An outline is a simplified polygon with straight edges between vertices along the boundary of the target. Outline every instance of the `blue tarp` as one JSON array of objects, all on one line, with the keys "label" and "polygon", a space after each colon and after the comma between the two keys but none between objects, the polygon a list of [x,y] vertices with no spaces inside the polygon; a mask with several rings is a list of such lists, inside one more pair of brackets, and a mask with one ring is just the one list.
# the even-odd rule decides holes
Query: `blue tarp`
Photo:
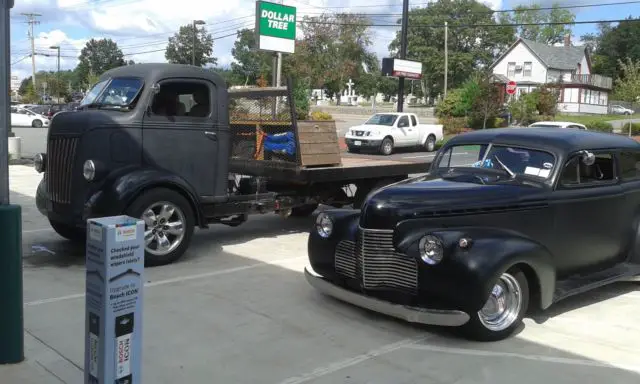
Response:
[{"label": "blue tarp", "polygon": [[270,134],[266,135],[263,146],[265,151],[267,151],[284,154],[290,155],[294,155],[296,152],[296,148],[295,137],[293,132],[285,132],[287,133],[275,134]]}]

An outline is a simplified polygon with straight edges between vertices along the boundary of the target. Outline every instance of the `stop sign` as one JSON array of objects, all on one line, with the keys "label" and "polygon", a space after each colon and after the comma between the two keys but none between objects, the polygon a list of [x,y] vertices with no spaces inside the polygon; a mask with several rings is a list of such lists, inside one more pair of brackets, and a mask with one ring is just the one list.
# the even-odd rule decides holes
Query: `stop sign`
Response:
[{"label": "stop sign", "polygon": [[517,83],[514,81],[509,81],[506,86],[506,90],[507,94],[512,95],[516,93],[516,91]]}]

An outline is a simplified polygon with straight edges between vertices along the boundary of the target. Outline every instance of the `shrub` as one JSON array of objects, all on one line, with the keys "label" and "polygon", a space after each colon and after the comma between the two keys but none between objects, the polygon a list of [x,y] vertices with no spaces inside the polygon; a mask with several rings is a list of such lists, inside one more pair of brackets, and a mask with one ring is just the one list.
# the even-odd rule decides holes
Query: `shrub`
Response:
[{"label": "shrub", "polygon": [[640,123],[625,123],[621,129],[621,133],[626,134],[628,134],[630,126],[631,126],[631,135],[635,136],[640,135]]},{"label": "shrub", "polygon": [[594,120],[590,121],[587,121],[584,125],[590,130],[603,132],[612,133],[613,131],[613,127],[610,123],[599,120]]},{"label": "shrub", "polygon": [[449,135],[462,133],[464,129],[468,127],[467,121],[467,117],[448,117],[444,118],[440,118],[438,123],[443,125],[444,134]]},{"label": "shrub", "polygon": [[329,120],[333,120],[333,119],[332,115],[326,112],[320,111],[315,111],[311,113],[311,120],[325,121]]}]

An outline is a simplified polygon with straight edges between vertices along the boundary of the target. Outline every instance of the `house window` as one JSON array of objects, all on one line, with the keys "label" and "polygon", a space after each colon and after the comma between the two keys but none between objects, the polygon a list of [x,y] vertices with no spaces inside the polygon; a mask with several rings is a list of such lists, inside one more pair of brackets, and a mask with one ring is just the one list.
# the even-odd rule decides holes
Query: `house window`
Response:
[{"label": "house window", "polygon": [[523,72],[523,76],[527,77],[531,77],[532,73],[532,62],[524,62]]},{"label": "house window", "polygon": [[507,76],[510,80],[511,79],[515,77],[515,66],[516,66],[515,62],[509,62],[507,68]]}]

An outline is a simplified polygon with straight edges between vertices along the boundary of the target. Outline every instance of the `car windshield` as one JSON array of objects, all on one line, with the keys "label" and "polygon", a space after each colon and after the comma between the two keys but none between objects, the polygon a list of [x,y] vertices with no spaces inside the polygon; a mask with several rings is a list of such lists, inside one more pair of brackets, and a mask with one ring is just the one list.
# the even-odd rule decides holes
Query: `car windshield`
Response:
[{"label": "car windshield", "polygon": [[555,158],[553,154],[545,151],[519,147],[515,146],[493,145],[460,145],[452,146],[445,150],[437,165],[439,171],[457,168],[483,168],[503,171],[507,173],[512,177],[521,176],[527,176],[545,180],[549,178],[555,166]]},{"label": "car windshield", "polygon": [[113,79],[107,79],[97,83],[87,94],[80,104],[80,107],[89,105],[112,106],[121,107],[129,105],[139,93],[143,85],[142,79],[132,78],[115,78]]},{"label": "car windshield", "polygon": [[378,125],[393,126],[398,116],[397,115],[389,114],[375,114],[363,124],[368,125]]}]

